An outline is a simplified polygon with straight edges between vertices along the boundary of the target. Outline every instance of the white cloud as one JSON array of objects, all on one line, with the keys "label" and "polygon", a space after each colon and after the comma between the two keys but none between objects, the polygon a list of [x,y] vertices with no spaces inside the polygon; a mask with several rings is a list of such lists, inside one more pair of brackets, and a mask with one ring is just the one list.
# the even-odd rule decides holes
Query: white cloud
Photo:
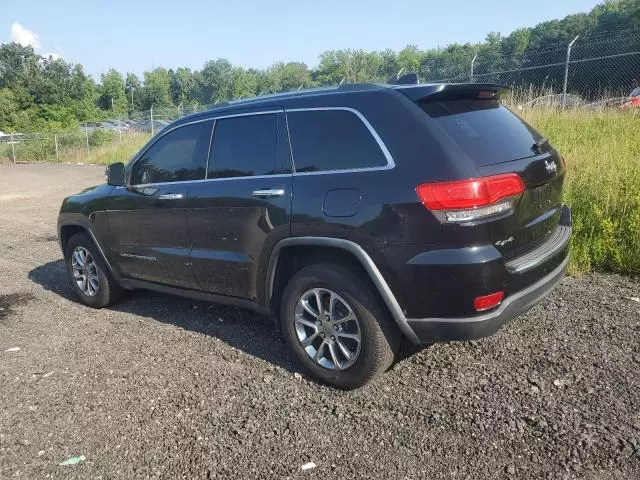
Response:
[{"label": "white cloud", "polygon": [[20,44],[24,46],[30,46],[35,49],[40,47],[39,35],[32,31],[23,27],[22,25],[15,21],[11,28],[11,40]]}]

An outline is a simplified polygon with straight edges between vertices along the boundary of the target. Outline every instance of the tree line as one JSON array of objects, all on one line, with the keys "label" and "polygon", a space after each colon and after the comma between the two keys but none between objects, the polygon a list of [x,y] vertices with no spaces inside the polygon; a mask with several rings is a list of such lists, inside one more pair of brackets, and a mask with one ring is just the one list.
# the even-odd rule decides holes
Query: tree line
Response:
[{"label": "tree line", "polygon": [[[607,32],[624,31],[640,31],[640,0],[609,0],[588,12],[570,15],[563,19],[544,22],[530,28],[521,28],[506,36],[493,32],[488,34],[485,41],[477,44],[452,44],[442,48],[421,50],[412,44],[398,52],[392,50],[374,51],[344,49],[324,52],[319,57],[318,67],[312,68],[301,62],[279,62],[264,70],[235,66],[226,59],[210,60],[199,71],[181,67],[175,69],[157,68],[144,72],[143,79],[132,73],[124,75],[113,68],[102,74],[99,83],[87,74],[81,65],[36,54],[32,48],[15,43],[0,44],[0,130],[7,132],[56,131],[72,128],[86,121],[127,116],[137,111],[166,107],[190,109],[254,95],[342,83],[392,81],[399,72],[416,72],[425,80],[463,80],[470,77],[469,66],[471,58],[477,55],[479,60],[476,72],[483,81],[498,81],[507,77],[492,78],[485,73],[526,68],[532,64],[536,52],[556,52],[544,60],[561,62],[565,50],[558,45],[567,45],[576,35],[597,37]],[[619,63],[612,63],[604,76],[602,66],[584,64],[580,71],[582,85],[588,83],[591,74],[593,81],[614,83],[611,87],[628,88],[629,78],[640,79],[640,61],[636,72],[624,72],[624,80],[620,80]],[[549,79],[542,74],[527,77],[538,86]],[[640,51],[640,41],[634,41],[624,47],[630,51]],[[515,84],[517,77],[510,77]]]}]

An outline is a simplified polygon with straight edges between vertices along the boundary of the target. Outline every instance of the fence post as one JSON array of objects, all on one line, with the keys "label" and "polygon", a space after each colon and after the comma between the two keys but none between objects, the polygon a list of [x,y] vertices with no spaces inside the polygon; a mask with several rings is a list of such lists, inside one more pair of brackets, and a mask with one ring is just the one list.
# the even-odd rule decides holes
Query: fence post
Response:
[{"label": "fence post", "polygon": [[89,157],[90,153],[89,146],[89,142],[88,127],[86,122],[85,124],[85,131],[86,143],[87,157]]},{"label": "fence post", "polygon": [[569,44],[567,50],[566,60],[565,65],[564,79],[563,90],[562,105],[563,109],[566,106],[567,88],[568,81],[569,65],[572,46],[576,42],[580,35],[577,35]]},{"label": "fence post", "polygon": [[13,133],[11,134],[10,135],[10,139],[12,147],[12,152],[13,161],[14,165],[16,162],[15,145]]},{"label": "fence post", "polygon": [[150,109],[150,117],[151,131],[151,135],[154,136],[154,130],[153,113],[153,104]]},{"label": "fence post", "polygon": [[54,143],[55,149],[56,161],[59,162],[59,154],[58,143],[57,134],[54,134]]},{"label": "fence post", "polygon": [[470,83],[473,83],[474,79],[474,68],[475,62],[478,56],[477,52],[472,59],[470,69]]}]

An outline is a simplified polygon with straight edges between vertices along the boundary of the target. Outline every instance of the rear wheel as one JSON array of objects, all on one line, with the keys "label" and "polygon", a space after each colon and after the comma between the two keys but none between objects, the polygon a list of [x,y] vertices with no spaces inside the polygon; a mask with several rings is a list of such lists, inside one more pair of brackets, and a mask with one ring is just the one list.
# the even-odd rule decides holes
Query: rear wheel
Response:
[{"label": "rear wheel", "polygon": [[364,385],[390,366],[398,349],[401,336],[395,324],[390,320],[386,311],[381,305],[378,296],[356,275],[338,265],[332,264],[316,264],[304,268],[293,277],[286,288],[282,298],[281,319],[282,330],[298,361],[309,374],[323,382],[344,389],[352,389]]},{"label": "rear wheel", "polygon": [[122,294],[122,290],[109,271],[95,245],[85,233],[77,233],[70,238],[65,249],[65,259],[70,279],[74,290],[82,302],[91,307],[100,308],[107,306],[119,300]]}]

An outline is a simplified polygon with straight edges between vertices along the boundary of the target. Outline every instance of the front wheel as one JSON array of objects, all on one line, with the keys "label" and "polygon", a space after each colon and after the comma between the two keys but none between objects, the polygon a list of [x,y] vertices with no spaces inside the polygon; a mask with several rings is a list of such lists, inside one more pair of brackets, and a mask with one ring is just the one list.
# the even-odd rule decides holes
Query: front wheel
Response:
[{"label": "front wheel", "polygon": [[298,361],[309,374],[323,382],[344,389],[357,388],[367,383],[390,366],[398,349],[401,336],[396,326],[381,305],[378,297],[362,279],[341,266],[333,264],[316,264],[304,268],[292,278],[286,288],[282,298],[281,319],[282,330]]},{"label": "front wheel", "polygon": [[107,306],[119,300],[122,294],[122,290],[109,271],[95,245],[86,234],[78,233],[70,238],[65,249],[65,260],[70,279],[74,290],[82,302],[91,307],[100,308]]}]

